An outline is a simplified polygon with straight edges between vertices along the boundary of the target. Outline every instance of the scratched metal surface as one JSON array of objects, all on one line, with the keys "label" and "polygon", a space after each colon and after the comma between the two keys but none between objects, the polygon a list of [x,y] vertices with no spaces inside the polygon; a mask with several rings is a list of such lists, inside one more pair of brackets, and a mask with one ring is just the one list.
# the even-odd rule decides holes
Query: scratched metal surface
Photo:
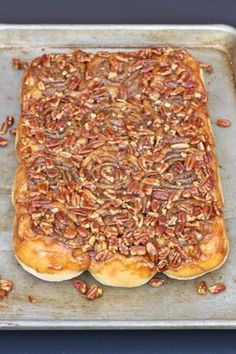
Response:
[{"label": "scratched metal surface", "polygon": [[[236,69],[236,63],[231,63],[236,53],[236,33],[234,29],[226,26],[66,26],[22,26],[0,25],[0,116],[1,120],[8,114],[19,117],[19,92],[22,73],[12,70],[11,59],[15,57],[30,59],[45,52],[66,50],[70,47],[81,47],[94,50],[101,48],[138,48],[165,45],[184,46],[189,47],[193,55],[200,61],[214,65],[214,74],[204,76],[209,94],[209,109],[217,144],[217,154],[221,167],[221,173],[225,203],[225,215],[230,243],[230,253],[227,261],[221,269],[203,277],[209,284],[222,280],[226,282],[227,291],[217,296],[209,295],[203,298],[195,293],[199,280],[185,281],[169,280],[167,285],[158,289],[151,288],[146,285],[136,289],[104,288],[104,296],[94,302],[89,302],[77,294],[70,281],[53,284],[41,281],[26,273],[17,263],[11,250],[12,226],[14,211],[11,204],[11,185],[17,163],[14,152],[14,139],[11,139],[10,145],[0,150],[0,277],[12,279],[16,285],[7,300],[0,302],[0,329],[19,328],[61,328],[65,329],[76,328],[189,328],[236,328],[236,283],[233,279],[236,274],[236,220],[234,216],[236,212],[236,152],[235,148],[236,126],[236,99],[234,86],[233,73]],[[214,123],[219,116],[229,118],[233,123],[230,129],[219,129]],[[29,303],[27,297],[30,293],[38,299],[36,304]],[[93,281],[89,274],[83,274],[82,278],[89,282]]]}]

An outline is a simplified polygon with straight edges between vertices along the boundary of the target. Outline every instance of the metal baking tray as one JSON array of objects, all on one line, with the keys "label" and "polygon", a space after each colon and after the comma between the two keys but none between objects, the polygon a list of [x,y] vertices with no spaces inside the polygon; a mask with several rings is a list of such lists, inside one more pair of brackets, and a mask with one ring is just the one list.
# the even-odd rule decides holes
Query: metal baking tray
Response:
[{"label": "metal baking tray", "polygon": [[[19,95],[22,73],[12,69],[11,60],[16,57],[28,60],[46,52],[59,51],[66,51],[70,48],[77,47],[93,50],[104,48],[111,50],[129,50],[146,47],[156,47],[166,45],[187,47],[194,56],[202,62],[214,64],[214,74],[204,76],[209,95],[209,109],[217,144],[217,154],[221,168],[221,173],[225,203],[225,215],[230,243],[230,253],[227,261],[221,269],[202,277],[210,284],[223,280],[228,288],[223,294],[202,296],[197,295],[196,290],[199,280],[185,281],[169,280],[166,286],[156,289],[151,288],[147,285],[132,289],[104,287],[104,296],[94,302],[90,302],[77,294],[70,281],[55,283],[44,282],[26,273],[17,263],[11,250],[12,226],[14,212],[11,202],[11,191],[12,181],[17,163],[15,158],[13,138],[7,148],[2,148],[0,152],[0,277],[14,280],[15,286],[8,298],[0,302],[0,329],[124,329],[218,328],[236,328],[236,283],[234,279],[236,272],[236,149],[235,141],[236,133],[236,101],[234,81],[234,73],[236,76],[236,29],[222,25],[192,26],[152,25],[0,25],[0,118],[3,119],[7,114],[19,117]],[[219,128],[214,123],[219,116],[232,120],[232,127],[228,129]],[[31,304],[27,298],[30,293],[37,298],[37,303]],[[83,274],[82,278],[90,284],[93,280],[89,274]]]}]

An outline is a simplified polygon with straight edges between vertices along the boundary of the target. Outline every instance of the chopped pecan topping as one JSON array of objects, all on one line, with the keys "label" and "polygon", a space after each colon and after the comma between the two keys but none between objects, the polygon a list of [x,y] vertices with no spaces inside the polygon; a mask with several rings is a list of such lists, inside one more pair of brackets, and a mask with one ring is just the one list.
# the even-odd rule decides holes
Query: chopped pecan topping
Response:
[{"label": "chopped pecan topping", "polygon": [[214,143],[207,129],[207,113],[200,108],[207,103],[207,94],[200,78],[196,73],[196,64],[184,49],[159,48],[127,53],[114,53],[100,52],[96,54],[86,53],[78,50],[65,54],[46,54],[34,60],[26,71],[24,84],[19,149],[21,157],[25,162],[27,173],[27,194],[25,205],[31,218],[33,233],[49,238],[55,238],[80,256],[84,254],[94,258],[98,262],[104,262],[117,254],[145,258],[161,271],[179,267],[186,262],[194,262],[201,257],[200,244],[209,232],[209,226],[223,211],[216,197],[217,180],[212,167]]},{"label": "chopped pecan topping", "polygon": [[207,283],[205,281],[201,281],[198,286],[198,287],[197,291],[199,295],[206,295],[208,290]]},{"label": "chopped pecan topping", "polygon": [[217,283],[209,287],[208,288],[209,292],[212,294],[218,294],[224,292],[226,289],[226,287],[224,283],[222,282],[218,282],[220,283]]},{"label": "chopped pecan topping", "polygon": [[217,126],[225,128],[230,127],[232,123],[231,122],[230,120],[221,118],[222,119],[217,119],[216,123],[217,125]]}]

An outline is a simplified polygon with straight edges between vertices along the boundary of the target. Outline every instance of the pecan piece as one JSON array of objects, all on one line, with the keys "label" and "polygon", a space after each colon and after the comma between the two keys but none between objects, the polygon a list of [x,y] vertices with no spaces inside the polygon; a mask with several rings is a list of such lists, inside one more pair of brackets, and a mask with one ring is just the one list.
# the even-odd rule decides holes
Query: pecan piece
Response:
[{"label": "pecan piece", "polygon": [[185,163],[186,172],[187,171],[192,171],[194,167],[194,165],[196,161],[196,157],[194,155],[190,155],[186,158]]},{"label": "pecan piece", "polygon": [[213,71],[213,65],[209,64],[205,64],[201,63],[200,66],[203,70],[205,72],[211,74]]},{"label": "pecan piece", "polygon": [[[46,235],[51,235],[53,232],[53,227],[50,223],[46,222],[45,223],[44,221],[40,223],[40,227],[41,229],[45,234]],[[40,203],[39,205],[41,206]]]},{"label": "pecan piece", "polygon": [[8,295],[6,294],[8,294],[6,290],[2,289],[0,289],[0,299],[2,299]]},{"label": "pecan piece", "polygon": [[226,287],[224,283],[222,282],[218,282],[220,283],[217,283],[209,287],[208,288],[209,292],[212,294],[218,294],[224,292],[226,289]]},{"label": "pecan piece", "polygon": [[160,205],[157,199],[153,199],[151,202],[151,208],[153,212],[157,212],[160,206]]},{"label": "pecan piece", "polygon": [[4,279],[0,279],[0,299],[6,297],[11,290],[12,290],[13,286],[13,282],[9,280]]},{"label": "pecan piece", "polygon": [[149,281],[149,285],[154,288],[156,288],[162,286],[166,283],[166,280],[165,279],[157,278],[153,278]]},{"label": "pecan piece", "polygon": [[208,290],[207,283],[205,281],[201,281],[198,286],[197,293],[200,295],[206,295]]},{"label": "pecan piece", "polygon": [[164,200],[162,201],[168,200],[169,196],[169,193],[167,191],[159,189],[157,189],[153,194],[154,198],[158,199],[159,200]]},{"label": "pecan piece", "polygon": [[9,129],[11,130],[9,131],[11,135],[15,136],[16,134],[16,128],[11,128],[13,129]]},{"label": "pecan piece", "polygon": [[232,124],[230,120],[221,118],[222,119],[217,119],[216,123],[217,125],[218,126],[224,128],[230,127]]},{"label": "pecan piece", "polygon": [[3,137],[0,137],[0,146],[6,146],[8,144],[9,140]]},{"label": "pecan piece", "polygon": [[67,226],[65,229],[64,233],[64,237],[67,239],[74,239],[76,237],[77,233],[77,231],[75,227],[73,226]]},{"label": "pecan piece", "polygon": [[9,280],[1,279],[0,280],[0,288],[7,291],[8,292],[10,292],[12,290],[13,286],[13,282]]},{"label": "pecan piece", "polygon": [[130,254],[133,256],[137,256],[137,255],[141,256],[145,255],[147,251],[145,246],[132,246],[130,249]]},{"label": "pecan piece", "polygon": [[12,65],[14,69],[19,70],[26,69],[28,67],[28,63],[17,58],[13,58],[12,61]]},{"label": "pecan piece", "polygon": [[153,243],[149,242],[148,242],[146,246],[146,248],[147,254],[152,262],[156,262],[158,257],[157,249],[156,248]]},{"label": "pecan piece", "polygon": [[13,116],[9,115],[6,117],[6,121],[5,119],[8,128],[12,126],[14,124],[14,120],[15,121]]},{"label": "pecan piece", "polygon": [[88,290],[86,294],[86,298],[89,300],[94,300],[102,296],[103,292],[102,288],[95,284],[93,284]]},{"label": "pecan piece", "polygon": [[83,281],[76,279],[72,279],[72,282],[74,286],[79,292],[79,293],[84,294],[88,293],[87,292],[87,287],[86,283],[83,282]]},{"label": "pecan piece", "polygon": [[35,297],[30,294],[28,296],[28,301],[31,303],[36,303],[37,302]]},{"label": "pecan piece", "polygon": [[1,126],[0,129],[0,133],[1,135],[5,135],[7,132],[8,126],[6,121],[4,121]]},{"label": "pecan piece", "polygon": [[176,88],[169,94],[172,96],[176,96],[184,92],[184,88],[180,86]]},{"label": "pecan piece", "polygon": [[183,149],[187,149],[191,146],[187,143],[173,143],[175,144],[171,144],[170,147],[175,150]]}]

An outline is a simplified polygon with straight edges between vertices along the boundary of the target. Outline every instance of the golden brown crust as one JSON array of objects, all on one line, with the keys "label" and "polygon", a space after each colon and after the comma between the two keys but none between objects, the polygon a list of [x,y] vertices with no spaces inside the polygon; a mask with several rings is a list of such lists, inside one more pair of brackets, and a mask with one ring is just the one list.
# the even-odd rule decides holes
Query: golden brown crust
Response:
[{"label": "golden brown crust", "polygon": [[77,271],[69,270],[65,272],[64,270],[59,270],[55,273],[41,272],[36,271],[35,268],[30,267],[26,265],[22,262],[20,260],[17,256],[15,256],[17,260],[24,270],[34,276],[42,280],[50,282],[59,282],[72,279],[76,277],[77,277],[83,273],[83,271]]},{"label": "golden brown crust", "polygon": [[90,265],[89,270],[93,277],[101,283],[108,286],[121,287],[136,287],[140,286],[144,284],[151,278],[155,275],[157,271],[155,270],[154,265],[141,257],[126,257],[119,255],[114,256],[114,257],[103,263],[97,262],[93,259]]},{"label": "golden brown crust", "polygon": [[13,245],[16,256],[25,266],[32,268],[39,273],[47,274],[66,273],[72,271],[79,273],[88,268],[90,262],[89,257],[85,254],[73,254],[72,250],[67,248],[61,243],[55,240],[45,239],[45,237],[36,235],[30,226],[30,217],[26,214],[21,215],[16,215],[14,225],[14,238]]},{"label": "golden brown crust", "polygon": [[16,152],[20,162],[13,186],[13,201],[16,210],[13,247],[17,258],[26,270],[43,279],[55,281],[71,278],[87,268],[99,282],[107,285],[128,287],[139,286],[148,281],[158,270],[176,279],[191,279],[222,266],[228,254],[228,243],[222,213],[223,201],[217,161],[214,152],[214,140],[206,104],[207,96],[199,64],[186,51],[167,48],[147,50],[131,53],[102,53],[95,55],[78,51],[68,54],[45,55],[34,60],[24,74],[21,96],[21,114],[16,137]]}]

